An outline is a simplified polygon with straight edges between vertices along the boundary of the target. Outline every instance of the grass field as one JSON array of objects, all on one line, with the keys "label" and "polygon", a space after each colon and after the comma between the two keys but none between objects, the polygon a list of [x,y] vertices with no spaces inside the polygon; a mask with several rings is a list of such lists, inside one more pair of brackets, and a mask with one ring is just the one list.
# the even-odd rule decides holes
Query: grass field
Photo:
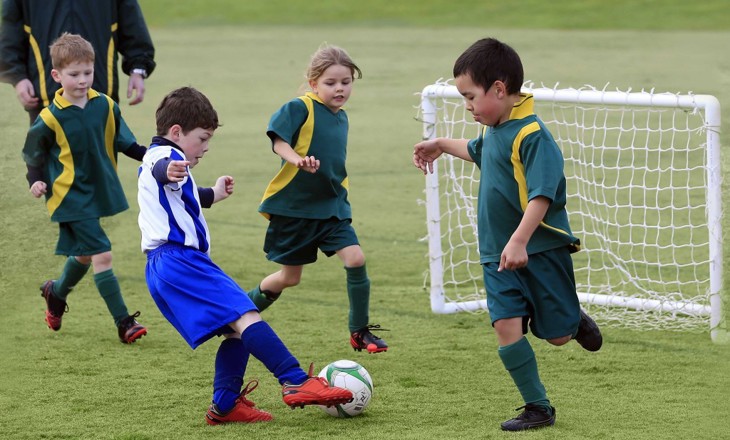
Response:
[{"label": "grass field", "polygon": [[[426,2],[419,20],[417,2],[371,2],[383,9],[382,17],[363,6],[331,1],[303,12],[298,2],[182,2],[142,0],[157,49],[158,68],[147,83],[148,94],[142,106],[121,105],[126,120],[143,144],[154,134],[154,111],[162,96],[176,86],[191,85],[205,92],[216,106],[223,124],[194,175],[201,185],[210,185],[218,175],[231,174],[236,178],[236,194],[205,213],[212,233],[212,257],[247,290],[275,268],[260,251],[267,222],[255,211],[266,184],[278,166],[264,133],[269,116],[285,101],[299,94],[308,57],[323,41],[345,46],[364,72],[347,107],[351,124],[348,160],[355,225],[367,258],[373,289],[371,318],[392,331],[382,334],[393,349],[377,357],[352,352],[347,343],[345,275],[338,260],[324,259],[306,269],[301,285],[289,291],[264,316],[303,363],[315,362],[315,369],[343,357],[363,363],[375,381],[374,401],[362,416],[349,420],[334,419],[315,408],[291,411],[281,403],[279,386],[259,362],[251,361],[247,376],[261,381],[251,399],[275,416],[273,423],[209,428],[202,419],[210,398],[216,340],[192,351],[159,313],[146,290],[136,217],[136,163],[122,156],[119,170],[132,209],[103,223],[114,245],[114,267],[130,309],[143,311],[139,320],[149,328],[149,335],[130,347],[119,344],[114,326],[89,276],[74,290],[61,332],[53,333],[45,327],[38,285],[59,273],[63,259],[53,255],[58,228],[49,222],[43,203],[29,196],[20,151],[28,124],[9,86],[0,87],[0,183],[0,222],[4,236],[0,278],[0,439],[377,439],[381,440],[507,438],[498,427],[522,402],[497,356],[495,335],[482,315],[433,315],[422,284],[427,264],[425,213],[418,200],[423,198],[423,176],[410,165],[411,146],[421,137],[421,125],[414,119],[419,90],[440,77],[449,78],[454,58],[475,39],[491,35],[511,43],[522,56],[528,80],[571,87],[589,85],[715,94],[723,104],[730,103],[730,64],[726,55],[730,39],[726,1],[696,2],[688,12],[683,2],[618,2],[615,22],[599,19],[595,29],[569,23],[587,23],[599,10],[603,19],[612,15],[598,3],[556,3],[555,10],[546,10],[543,2],[519,2],[540,12],[532,27],[497,5],[506,20],[498,21],[484,9],[449,11],[448,2]],[[607,329],[604,349],[589,355],[576,344],[556,348],[531,338],[546,387],[559,416],[555,428],[519,435],[532,439],[727,439],[730,346],[711,343],[708,334]],[[626,21],[642,16],[655,18],[644,28]],[[574,12],[566,26],[565,10]],[[312,25],[297,25],[294,17]],[[314,26],[321,17],[327,26]]]}]

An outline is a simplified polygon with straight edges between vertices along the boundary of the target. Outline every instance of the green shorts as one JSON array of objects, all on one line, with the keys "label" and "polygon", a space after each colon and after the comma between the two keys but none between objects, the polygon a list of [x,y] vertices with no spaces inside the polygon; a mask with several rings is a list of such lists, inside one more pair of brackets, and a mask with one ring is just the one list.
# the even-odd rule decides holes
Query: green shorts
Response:
[{"label": "green shorts", "polygon": [[318,248],[328,257],[334,255],[336,251],[352,245],[360,245],[350,219],[342,220],[333,217],[325,220],[317,219],[303,219],[272,215],[267,231],[263,248],[267,255],[267,259],[283,265],[297,266],[316,262]]},{"label": "green shorts", "polygon": [[101,226],[99,218],[95,218],[71,222],[63,222],[59,223],[59,237],[55,253],[58,255],[73,256],[91,256],[111,251],[111,243]]},{"label": "green shorts", "polygon": [[523,317],[523,333],[527,333],[528,323],[530,329],[535,336],[542,339],[550,339],[575,334],[580,318],[580,306],[576,291],[572,260],[569,250],[565,247],[530,255],[527,266],[521,269],[497,271],[499,263],[483,263],[484,282],[487,294],[487,304],[492,324],[500,319]]}]

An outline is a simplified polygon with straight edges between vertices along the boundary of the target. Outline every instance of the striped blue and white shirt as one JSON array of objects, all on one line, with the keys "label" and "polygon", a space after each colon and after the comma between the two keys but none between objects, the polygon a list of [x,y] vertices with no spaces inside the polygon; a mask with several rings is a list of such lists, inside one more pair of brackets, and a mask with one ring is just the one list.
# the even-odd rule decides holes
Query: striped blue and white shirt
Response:
[{"label": "striped blue and white shirt", "polygon": [[173,142],[161,137],[155,137],[148,149],[138,173],[138,202],[140,210],[138,221],[142,236],[141,247],[143,252],[147,252],[167,243],[174,243],[195,248],[209,255],[210,237],[208,227],[202,212],[198,188],[188,168],[188,175],[182,182],[168,182],[165,173],[154,172],[155,164],[161,160],[186,160],[184,153]]}]

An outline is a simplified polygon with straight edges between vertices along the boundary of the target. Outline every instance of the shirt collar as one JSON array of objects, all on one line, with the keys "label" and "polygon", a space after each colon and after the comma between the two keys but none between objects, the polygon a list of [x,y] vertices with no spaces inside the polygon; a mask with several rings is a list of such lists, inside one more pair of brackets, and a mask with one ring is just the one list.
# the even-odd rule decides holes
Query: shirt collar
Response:
[{"label": "shirt collar", "polygon": [[[56,91],[54,98],[54,103],[58,109],[64,109],[70,107],[74,105],[68,100],[62,96],[63,90],[65,89],[61,88]],[[87,93],[87,98],[89,101],[100,96],[99,92],[92,89],[89,89]]]},{"label": "shirt collar", "polygon": [[153,148],[159,146],[169,146],[182,151],[180,147],[174,142],[162,136],[154,136],[151,141],[150,144],[149,148]]},{"label": "shirt collar", "polygon": [[520,100],[514,104],[513,108],[510,114],[509,120],[519,119],[523,119],[529,116],[534,114],[534,98],[532,94],[522,93],[520,95]]},{"label": "shirt collar", "polygon": [[311,99],[320,103],[324,105],[323,101],[319,98],[319,96],[312,92],[306,92],[305,95]]}]

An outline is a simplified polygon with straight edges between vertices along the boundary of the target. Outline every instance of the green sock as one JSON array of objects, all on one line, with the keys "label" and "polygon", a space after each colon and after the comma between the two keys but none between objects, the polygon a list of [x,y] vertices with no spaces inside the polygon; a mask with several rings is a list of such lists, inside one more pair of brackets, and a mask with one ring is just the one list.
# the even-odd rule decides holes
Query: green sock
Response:
[{"label": "green sock", "polygon": [[56,297],[66,302],[67,296],[73,288],[85,275],[91,265],[85,265],[81,263],[74,257],[70,255],[67,259],[60,277],[53,284],[53,292]]},{"label": "green sock", "polygon": [[545,389],[539,378],[537,364],[534,352],[527,338],[523,338],[512,344],[505,346],[500,346],[498,350],[499,355],[505,367],[508,371],[521,394],[524,402],[545,407],[550,410],[550,403],[547,397]]},{"label": "green sock", "polygon": [[370,288],[370,282],[365,265],[358,267],[345,267],[347,278],[347,289],[350,306],[349,319],[349,329],[351,333],[366,327],[369,323],[369,310]]},{"label": "green sock", "polygon": [[261,290],[259,285],[247,293],[249,297],[259,310],[261,312],[263,311],[271,305],[279,298],[281,292],[276,293],[264,290],[264,291]]},{"label": "green sock", "polygon": [[119,325],[120,321],[130,315],[129,314],[123,299],[118,281],[111,268],[106,271],[94,274],[94,281],[101,296],[104,300],[110,313],[114,319],[115,325]]}]

